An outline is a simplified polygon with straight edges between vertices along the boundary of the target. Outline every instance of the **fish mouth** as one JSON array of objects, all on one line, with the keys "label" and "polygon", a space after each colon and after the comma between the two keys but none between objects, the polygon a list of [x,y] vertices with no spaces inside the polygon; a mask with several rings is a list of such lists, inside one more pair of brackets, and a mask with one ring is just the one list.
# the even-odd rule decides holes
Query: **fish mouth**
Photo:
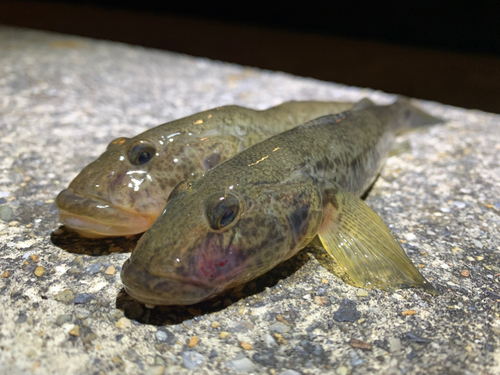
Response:
[{"label": "fish mouth", "polygon": [[95,197],[84,196],[76,194],[70,189],[65,189],[59,193],[56,199],[56,205],[59,211],[59,216],[62,223],[66,226],[74,230],[81,235],[88,238],[101,238],[106,237],[129,236],[144,232],[152,225],[157,216],[137,213],[112,204]]},{"label": "fish mouth", "polygon": [[151,274],[145,270],[135,265],[129,258],[124,264],[121,271],[121,278],[126,292],[134,299],[145,304],[156,305],[191,305],[208,299],[221,292],[222,288],[213,287],[198,283],[174,274],[167,276],[160,276]]}]

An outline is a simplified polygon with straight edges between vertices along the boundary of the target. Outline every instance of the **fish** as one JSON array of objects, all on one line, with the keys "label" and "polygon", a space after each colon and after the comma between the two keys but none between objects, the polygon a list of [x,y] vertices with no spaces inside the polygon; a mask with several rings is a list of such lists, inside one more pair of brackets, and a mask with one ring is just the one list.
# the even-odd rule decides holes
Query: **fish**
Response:
[{"label": "fish", "polygon": [[355,103],[337,102],[294,101],[260,111],[234,105],[218,107],[160,125],[131,138],[117,138],[109,144],[106,151],[93,162],[86,166],[56,198],[60,221],[84,237],[95,238],[129,236],[145,232],[152,224],[165,206],[170,193],[179,182],[185,179],[198,179],[208,170],[250,146],[314,118],[350,109]]},{"label": "fish", "polygon": [[203,177],[193,181],[185,180],[179,183],[172,192],[164,209],[150,229],[141,237],[131,255],[122,267],[121,278],[126,292],[134,299],[150,305],[189,305],[209,299],[227,290],[256,278],[297,253],[317,237],[327,252],[346,272],[354,286],[364,288],[377,288],[390,291],[401,288],[420,288],[431,294],[437,293],[433,285],[422,276],[380,217],[360,198],[374,181],[381,169],[396,135],[404,131],[441,121],[412,105],[408,99],[402,98],[388,106],[376,106],[364,100],[352,110],[315,119],[256,144],[206,172]]}]

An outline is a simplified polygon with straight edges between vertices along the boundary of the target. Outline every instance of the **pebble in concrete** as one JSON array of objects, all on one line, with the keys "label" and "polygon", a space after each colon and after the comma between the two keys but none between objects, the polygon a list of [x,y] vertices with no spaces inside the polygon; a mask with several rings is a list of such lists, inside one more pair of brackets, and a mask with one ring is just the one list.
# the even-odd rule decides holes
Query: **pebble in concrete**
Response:
[{"label": "pebble in concrete", "polygon": [[333,315],[333,319],[340,322],[354,322],[360,318],[361,316],[360,312],[356,308],[356,302],[352,300],[347,299],[343,299],[340,306],[337,311]]},{"label": "pebble in concrete", "polygon": [[205,361],[205,357],[201,354],[195,351],[184,351],[186,352],[182,352],[182,357],[184,366],[189,369],[193,369],[198,366],[202,365]]}]

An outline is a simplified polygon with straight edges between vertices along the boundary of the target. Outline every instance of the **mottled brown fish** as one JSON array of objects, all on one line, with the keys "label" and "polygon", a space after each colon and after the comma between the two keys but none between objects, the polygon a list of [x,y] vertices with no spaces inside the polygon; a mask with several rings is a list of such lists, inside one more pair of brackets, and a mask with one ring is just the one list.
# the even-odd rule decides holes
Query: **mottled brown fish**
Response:
[{"label": "mottled brown fish", "polygon": [[253,146],[207,172],[203,177],[193,182],[183,181],[172,191],[165,209],[154,224],[143,236],[122,269],[121,275],[126,291],[135,299],[153,305],[191,304],[210,298],[226,289],[248,282],[296,254],[317,235],[327,251],[347,273],[356,286],[390,290],[407,287],[422,288],[431,293],[436,290],[417,270],[379,216],[359,198],[373,182],[382,167],[396,133],[414,127],[440,121],[414,107],[404,98],[389,106],[375,106],[365,103],[364,108],[316,119]]},{"label": "mottled brown fish", "polygon": [[162,210],[172,189],[183,179],[198,179],[209,169],[233,156],[247,147],[320,116],[339,112],[352,108],[353,103],[335,102],[288,102],[261,112],[233,105],[216,108],[161,125],[131,138],[118,138],[110,143],[107,150],[95,161],[85,167],[69,186],[58,195],[56,202],[62,223],[86,237],[129,236],[146,231]]}]

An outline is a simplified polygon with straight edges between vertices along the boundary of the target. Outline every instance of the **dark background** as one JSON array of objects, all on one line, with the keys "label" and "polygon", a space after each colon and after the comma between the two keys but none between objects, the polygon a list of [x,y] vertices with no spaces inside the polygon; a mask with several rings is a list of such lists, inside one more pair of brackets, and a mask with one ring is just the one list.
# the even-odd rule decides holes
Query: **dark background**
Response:
[{"label": "dark background", "polygon": [[213,0],[200,1],[118,0],[68,1],[0,1],[0,23],[113,40],[201,56],[357,86],[372,88],[469,108],[476,108],[500,113],[500,0],[475,1],[457,0],[421,0],[417,2],[380,0],[325,1],[315,0],[296,2],[254,0],[250,2]]}]

